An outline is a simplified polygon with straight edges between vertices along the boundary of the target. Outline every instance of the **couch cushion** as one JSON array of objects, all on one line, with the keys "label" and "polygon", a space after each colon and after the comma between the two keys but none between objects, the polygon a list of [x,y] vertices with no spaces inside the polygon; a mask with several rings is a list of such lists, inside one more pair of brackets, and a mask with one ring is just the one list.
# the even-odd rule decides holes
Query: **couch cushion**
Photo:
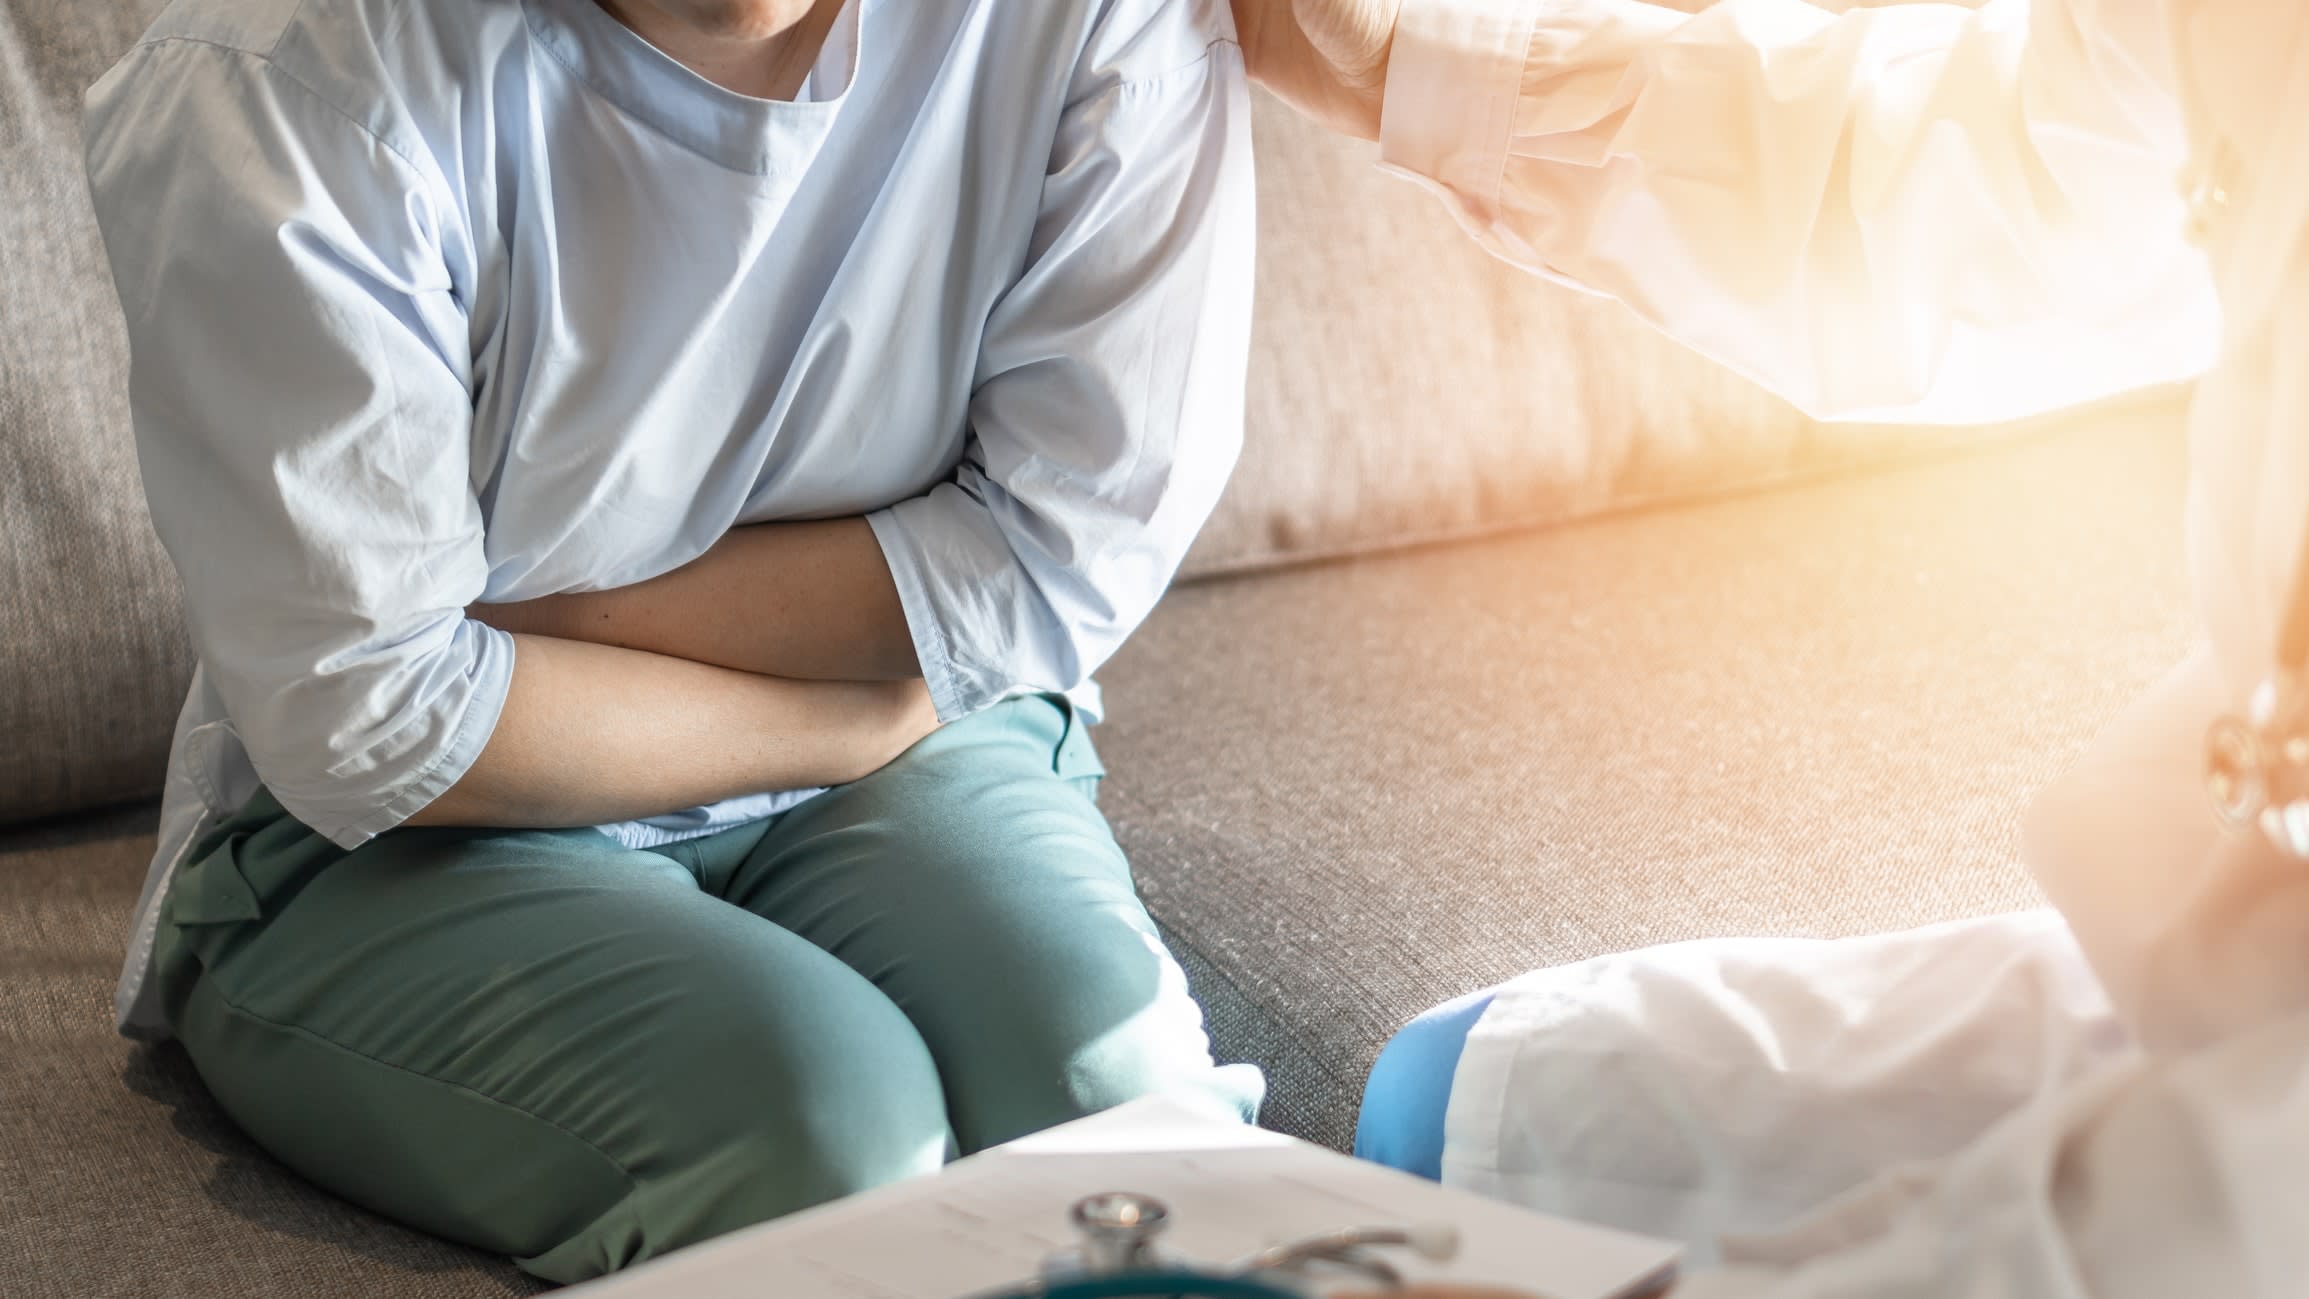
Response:
[{"label": "couch cushion", "polygon": [[0,794],[0,823],[150,794],[159,784],[170,729],[189,674],[174,574],[151,534],[137,477],[126,412],[125,347],[109,275],[89,210],[79,151],[80,93],[123,51],[159,8],[158,0],[0,0],[0,296],[0,594]]},{"label": "couch cushion", "polygon": [[1899,927],[2032,904],[2037,894],[2015,860],[2016,824],[2028,791],[2047,782],[2114,711],[2186,650],[2177,412],[2098,417],[2058,436],[1878,476],[1502,539],[1178,590],[1108,671],[1109,718],[1097,737],[1111,773],[1102,797],[1151,903],[1191,966],[1223,1051],[1270,1066],[1269,1124],[1324,1142],[1347,1141],[1367,1067],[1392,1029],[1428,1006],[1534,967],[1657,942],[1724,934],[1836,935]]},{"label": "couch cushion", "polygon": [[[1368,1063],[1391,1030],[1430,1004],[1532,967],[1651,942],[1732,933],[1846,934],[2028,905],[2035,894],[2012,858],[2022,800],[2187,641],[2177,506],[2182,460],[2168,414],[2095,421],[2066,435],[1880,476],[1539,534],[1197,586],[1174,594],[1112,672],[1103,802],[1210,1014],[1220,1053],[1269,1068],[1269,1124],[1336,1145],[1348,1140]],[[144,818],[112,818],[0,840],[0,1197],[0,1291],[32,1299],[114,1293],[438,1296],[525,1293],[511,1267],[401,1231],[297,1181],[234,1132],[175,1049],[134,1048],[110,1032],[108,995],[148,844]]]},{"label": "couch cushion", "polygon": [[134,1047],[111,1030],[110,987],[120,961],[122,928],[150,851],[150,813],[92,819],[0,839],[0,1069],[0,1283],[0,1293],[25,1299],[78,1299],[98,1295],[241,1296],[323,1295],[458,1299],[533,1293],[540,1288],[504,1262],[406,1231],[323,1193],[275,1164],[241,1135],[205,1094],[180,1048]]},{"label": "couch cushion", "polygon": [[1516,271],[1479,250],[1427,191],[1374,167],[1375,146],[1326,135],[1261,94],[1256,105],[1261,250],[1245,454],[1231,487],[1185,569],[1202,575],[1561,521],[1583,515],[1832,472],[1995,436],[2005,431],[1816,424],[1740,377],[1673,344],[1616,304]]}]

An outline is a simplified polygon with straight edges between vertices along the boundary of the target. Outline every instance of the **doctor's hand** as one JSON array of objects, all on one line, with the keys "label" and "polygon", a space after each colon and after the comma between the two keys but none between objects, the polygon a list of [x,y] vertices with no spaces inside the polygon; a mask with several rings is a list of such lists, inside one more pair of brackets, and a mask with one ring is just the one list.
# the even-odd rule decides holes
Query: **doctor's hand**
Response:
[{"label": "doctor's hand", "polygon": [[1378,137],[1386,74],[1396,19],[1403,0],[1232,0],[1238,36],[1251,78],[1303,114],[1336,131],[1370,140]]}]

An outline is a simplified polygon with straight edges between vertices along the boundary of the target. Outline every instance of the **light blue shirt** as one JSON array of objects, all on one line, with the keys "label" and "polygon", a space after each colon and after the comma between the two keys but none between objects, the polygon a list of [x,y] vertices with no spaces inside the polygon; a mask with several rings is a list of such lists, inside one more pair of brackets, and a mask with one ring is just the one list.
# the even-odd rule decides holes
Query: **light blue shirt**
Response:
[{"label": "light blue shirt", "polygon": [[[739,524],[866,513],[888,560],[938,713],[952,719],[1024,690],[1064,692],[1095,708],[1090,677],[1152,607],[1220,493],[1240,442],[1254,241],[1246,87],[1224,0],[852,0],[797,102],[750,100],[695,77],[586,0],[179,0],[88,97],[88,172],[130,333],[135,431],[155,525],[182,575],[198,672],[178,730],[155,857],[118,1002],[124,1028],[160,1030],[143,986],[161,895],[192,840],[264,785],[299,819],[348,849],[402,822],[458,781],[490,738],[513,668],[513,640],[462,615],[465,606],[634,583],[683,565]],[[813,791],[763,794],[605,830],[633,847],[689,837],[779,811]]]}]

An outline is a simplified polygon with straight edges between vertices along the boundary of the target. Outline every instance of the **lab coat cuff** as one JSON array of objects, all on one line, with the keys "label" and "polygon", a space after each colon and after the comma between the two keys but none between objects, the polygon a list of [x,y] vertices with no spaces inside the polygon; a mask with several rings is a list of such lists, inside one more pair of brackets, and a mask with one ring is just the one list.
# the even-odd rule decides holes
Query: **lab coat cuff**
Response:
[{"label": "lab coat cuff", "polygon": [[338,846],[349,851],[406,822],[459,782],[475,763],[492,736],[509,692],[515,657],[515,640],[509,633],[469,620],[463,630],[475,637],[470,685],[462,694],[462,709],[456,718],[449,742],[432,761],[400,786],[381,806],[371,806],[355,819],[344,821],[292,807],[291,811]]},{"label": "lab coat cuff", "polygon": [[1397,22],[1387,76],[1381,125],[1380,162],[1387,168],[1440,183],[1477,220],[1487,223],[1497,211],[1538,7],[1529,0],[1406,0]]},{"label": "lab coat cuff", "polygon": [[867,518],[893,579],[927,688],[940,723],[953,722],[976,711],[964,690],[939,614],[939,606],[926,578],[927,557],[900,516],[898,505],[869,513]]}]

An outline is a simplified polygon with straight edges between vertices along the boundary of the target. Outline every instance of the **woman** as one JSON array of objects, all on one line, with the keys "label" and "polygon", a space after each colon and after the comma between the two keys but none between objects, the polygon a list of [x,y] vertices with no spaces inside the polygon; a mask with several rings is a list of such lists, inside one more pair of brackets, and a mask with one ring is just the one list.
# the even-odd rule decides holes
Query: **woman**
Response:
[{"label": "woman", "polygon": [[182,575],[199,670],[176,738],[161,836],[120,995],[124,1030],[180,1038],[219,1103],[281,1160],[352,1200],[570,1282],[1156,1090],[1198,1095],[1249,1116],[1261,1090],[1255,1070],[1220,1069],[1097,808],[1091,674],[1147,613],[1219,492],[1239,443],[1251,234],[1245,83],[1222,3],[1014,4],[980,0],[180,0],[88,98],[88,171],[131,336],[135,427],[155,523]]}]

